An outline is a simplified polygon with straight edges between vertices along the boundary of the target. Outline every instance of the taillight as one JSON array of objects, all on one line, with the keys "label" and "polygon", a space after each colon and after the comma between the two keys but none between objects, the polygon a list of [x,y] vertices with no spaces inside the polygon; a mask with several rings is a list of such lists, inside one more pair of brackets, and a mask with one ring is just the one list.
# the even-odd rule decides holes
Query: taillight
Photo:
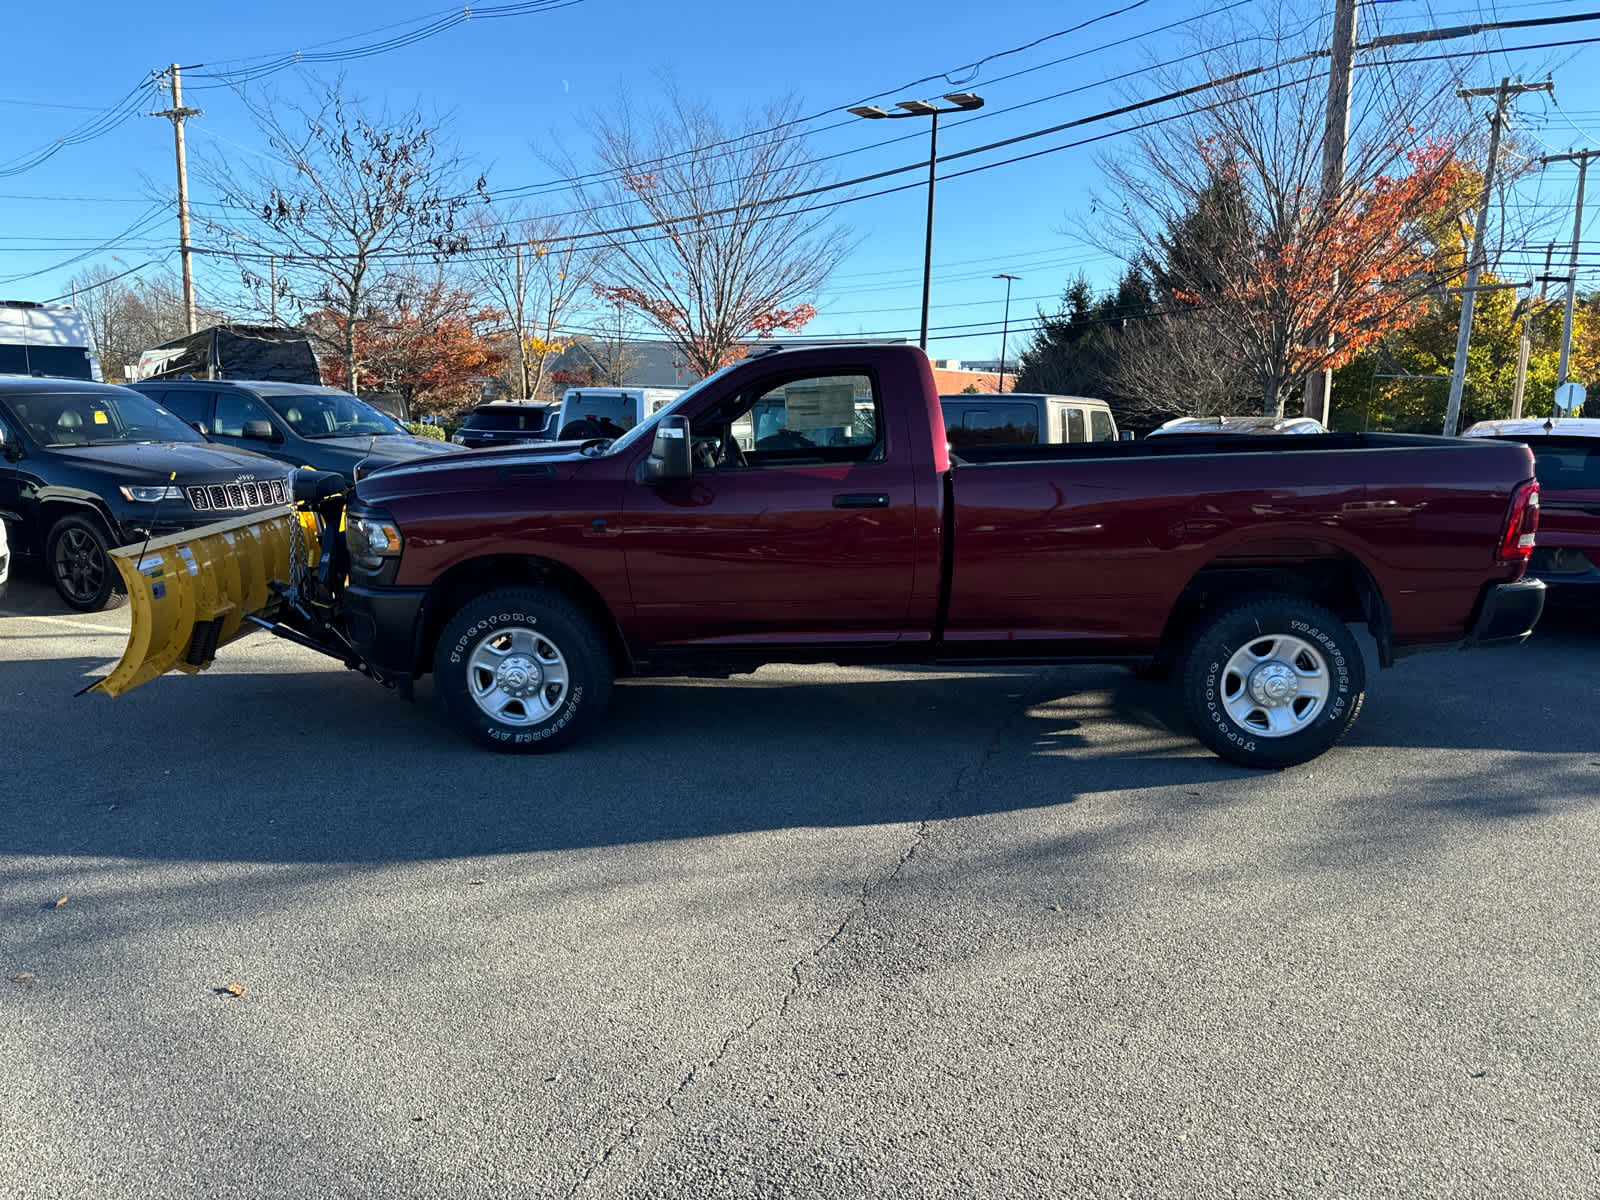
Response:
[{"label": "taillight", "polygon": [[1526,562],[1534,548],[1539,515],[1540,488],[1537,480],[1531,480],[1519,486],[1512,500],[1497,557],[1501,562]]}]

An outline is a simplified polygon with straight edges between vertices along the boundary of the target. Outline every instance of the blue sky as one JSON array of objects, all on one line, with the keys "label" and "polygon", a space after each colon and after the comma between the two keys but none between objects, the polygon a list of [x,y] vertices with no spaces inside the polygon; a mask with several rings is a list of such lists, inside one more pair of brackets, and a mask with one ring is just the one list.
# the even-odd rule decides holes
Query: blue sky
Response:
[{"label": "blue sky", "polygon": [[[870,5],[824,0],[793,6],[627,4],[614,0],[580,0],[562,9],[496,20],[472,19],[410,46],[343,64],[348,90],[371,100],[447,113],[460,148],[495,188],[549,181],[555,175],[537,148],[587,155],[584,118],[625,92],[647,105],[665,69],[688,95],[732,112],[792,93],[809,115],[814,148],[842,178],[910,163],[927,155],[926,121],[859,121],[842,112],[850,104],[975,91],[987,99],[983,112],[941,121],[940,153],[952,153],[1114,107],[1155,90],[1142,68],[1190,49],[1185,29],[1161,29],[1226,1],[1108,0],[1103,7],[1018,0],[995,6],[945,0]],[[13,168],[107,109],[173,60],[186,65],[185,102],[206,112],[188,125],[191,153],[258,154],[262,148],[237,96],[202,76],[295,51],[360,46],[416,29],[450,9],[296,1],[233,7],[170,0],[160,6],[87,0],[75,5],[27,5],[7,14],[8,67],[0,97],[0,296],[41,300],[66,292],[70,276],[98,263],[121,269],[152,261],[176,266],[176,220],[158,199],[172,191],[172,127],[144,114],[166,103],[148,90],[127,108],[140,114],[25,171]],[[1079,269],[1097,286],[1113,282],[1118,265],[1069,231],[1101,183],[1095,157],[1128,144],[1122,138],[957,177],[959,169],[1071,141],[1061,134],[948,166],[937,195],[930,353],[942,358],[991,359],[999,355],[1005,272],[1022,277],[1012,289],[1009,350],[1015,355],[1040,304],[1050,308]],[[915,333],[919,318],[925,193],[915,188],[837,208],[857,245],[822,298],[808,334]],[[1558,110],[1536,96],[1520,101],[1516,127],[1534,152],[1600,144],[1600,45],[1485,55],[1459,64],[1468,86],[1489,86],[1503,75],[1554,73]],[[1540,17],[1587,11],[1564,0],[1468,4],[1450,0],[1392,0],[1363,6],[1361,36],[1477,20]],[[1539,223],[1528,237],[1566,243],[1577,170],[1567,166],[1521,188],[1521,211]],[[1587,286],[1595,286],[1600,243],[1599,167],[1589,183]],[[1600,36],[1599,22],[1502,36],[1498,46]],[[214,262],[196,259],[202,296],[226,297],[234,279]],[[296,89],[293,67],[269,81],[283,92]],[[1039,45],[972,65],[1041,38]],[[1049,36],[1097,17],[1078,33]]]}]

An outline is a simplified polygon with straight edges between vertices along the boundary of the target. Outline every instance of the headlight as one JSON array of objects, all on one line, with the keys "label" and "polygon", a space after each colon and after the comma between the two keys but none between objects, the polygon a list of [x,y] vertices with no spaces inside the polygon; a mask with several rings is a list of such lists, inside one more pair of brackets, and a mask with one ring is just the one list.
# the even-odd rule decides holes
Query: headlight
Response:
[{"label": "headlight", "polygon": [[378,569],[384,557],[398,556],[403,548],[403,539],[396,523],[390,518],[373,515],[349,515],[345,530],[346,543],[352,561],[370,570]]},{"label": "headlight", "polygon": [[119,491],[128,501],[142,503],[154,503],[169,499],[184,499],[184,492],[177,486],[119,486]]}]

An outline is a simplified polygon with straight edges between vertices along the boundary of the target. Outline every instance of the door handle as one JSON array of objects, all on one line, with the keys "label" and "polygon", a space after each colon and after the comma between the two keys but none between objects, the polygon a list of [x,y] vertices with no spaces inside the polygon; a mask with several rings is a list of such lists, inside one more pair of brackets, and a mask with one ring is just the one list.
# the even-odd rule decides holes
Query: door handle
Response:
[{"label": "door handle", "polygon": [[833,508],[850,509],[887,508],[889,504],[889,496],[884,493],[846,493],[834,495],[832,503]]}]

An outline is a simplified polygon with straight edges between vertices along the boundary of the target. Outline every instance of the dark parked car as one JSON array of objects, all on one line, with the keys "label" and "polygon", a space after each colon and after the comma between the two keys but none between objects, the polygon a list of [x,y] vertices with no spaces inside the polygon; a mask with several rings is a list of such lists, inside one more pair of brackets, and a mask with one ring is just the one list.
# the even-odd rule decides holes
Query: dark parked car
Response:
[{"label": "dark parked car", "polygon": [[555,424],[559,413],[559,405],[519,402],[486,402],[475,407],[451,438],[452,442],[470,448],[486,448],[496,446],[555,440],[556,434]]},{"label": "dark parked car", "polygon": [[120,578],[107,554],[111,548],[270,508],[284,509],[291,500],[290,473],[281,463],[261,455],[210,444],[177,417],[131,389],[85,381],[16,377],[0,379],[0,519],[9,524],[16,554],[42,557],[58,593],[71,608],[88,612],[103,608],[120,588]]},{"label": "dark parked car", "polygon": [[213,442],[262,453],[290,465],[340,473],[352,481],[392,463],[459,451],[459,447],[413,435],[397,422],[349,392],[315,385],[261,381],[159,380],[130,385],[172,411]]},{"label": "dark parked car", "polygon": [[1535,547],[1529,562],[1529,573],[1547,583],[1551,606],[1582,605],[1600,613],[1600,418],[1565,418],[1557,420],[1533,419],[1478,422],[1466,431],[1466,436],[1521,441],[1532,448],[1541,489],[1541,517]]}]

